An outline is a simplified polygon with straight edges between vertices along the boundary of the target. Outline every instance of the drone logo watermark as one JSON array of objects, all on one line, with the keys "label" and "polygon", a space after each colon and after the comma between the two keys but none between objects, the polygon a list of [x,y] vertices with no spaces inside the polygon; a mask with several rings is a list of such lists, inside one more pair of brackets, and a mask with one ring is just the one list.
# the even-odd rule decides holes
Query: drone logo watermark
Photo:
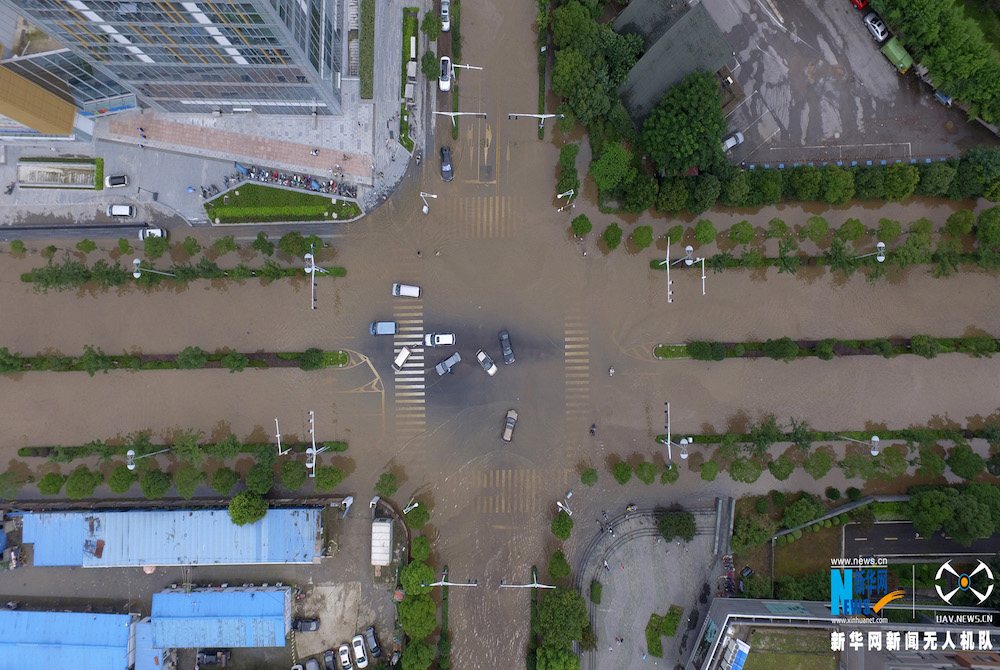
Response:
[{"label": "drone logo watermark", "polygon": [[[977,560],[977,566],[970,572],[958,572],[951,564],[952,560],[948,560],[940,566],[935,575],[935,589],[938,595],[945,603],[950,604],[959,592],[970,592],[975,596],[978,605],[983,605],[993,592],[995,586],[993,573],[989,566],[981,560]],[[994,615],[987,613],[971,614],[935,615],[938,623],[992,623]],[[955,580],[953,589],[951,581],[946,574],[950,574]],[[974,576],[975,582],[980,588],[974,586]],[[951,588],[947,592],[944,588]],[[943,587],[945,581],[949,582]]]},{"label": "drone logo watermark", "polygon": [[888,584],[888,566],[886,558],[866,557],[860,557],[849,559],[834,559],[835,564],[831,569],[831,615],[845,617],[844,621],[865,621],[883,624],[886,620],[877,616],[887,604],[904,597],[904,591],[900,589],[889,591]]}]

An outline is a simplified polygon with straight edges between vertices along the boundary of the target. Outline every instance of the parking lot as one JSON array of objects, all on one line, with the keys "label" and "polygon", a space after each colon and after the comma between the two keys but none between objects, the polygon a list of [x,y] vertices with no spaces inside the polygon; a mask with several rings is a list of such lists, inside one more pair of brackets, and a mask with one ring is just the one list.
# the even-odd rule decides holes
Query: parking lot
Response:
[{"label": "parking lot", "polygon": [[978,124],[969,122],[964,111],[942,107],[912,71],[903,77],[886,58],[861,20],[867,11],[857,11],[848,0],[830,0],[820,3],[805,3],[794,0],[705,0],[705,5],[736,53],[729,66],[747,97],[727,115],[727,132],[743,131],[746,141],[729,154],[735,162],[756,163],[896,159],[950,156],[977,144],[995,144],[998,138]]}]

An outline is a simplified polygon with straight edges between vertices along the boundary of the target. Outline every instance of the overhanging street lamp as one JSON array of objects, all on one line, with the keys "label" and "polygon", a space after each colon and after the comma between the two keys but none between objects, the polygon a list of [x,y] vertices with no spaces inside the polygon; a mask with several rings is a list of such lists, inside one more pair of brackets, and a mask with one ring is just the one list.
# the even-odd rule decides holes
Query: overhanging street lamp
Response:
[{"label": "overhanging street lamp", "polygon": [[574,189],[570,189],[570,190],[557,194],[557,200],[562,198],[566,198],[567,200],[565,204],[557,208],[557,212],[561,212],[568,208],[572,208],[575,207],[575,203],[572,202],[575,191]]},{"label": "overhanging street lamp", "polygon": [[428,584],[420,584],[424,587],[449,586],[462,587],[478,587],[478,580],[470,579],[464,583],[448,582],[448,570],[444,569],[441,580]]},{"label": "overhanging street lamp", "polygon": [[872,457],[878,456],[880,449],[880,438],[876,435],[872,435],[867,442],[844,436],[838,436],[839,439],[865,445],[870,447],[870,453]]},{"label": "overhanging street lamp", "polygon": [[326,451],[327,447],[316,448],[315,431],[315,426],[314,411],[309,410],[309,430],[311,438],[311,446],[306,449],[306,467],[310,470],[309,477],[314,479],[316,475],[317,457],[322,452]]},{"label": "overhanging street lamp", "polygon": [[485,119],[487,118],[487,113],[465,112],[447,112],[435,111],[434,114],[438,115],[449,116],[451,120],[453,127],[457,126],[456,117],[461,116],[473,116]]},{"label": "overhanging street lamp", "polygon": [[533,568],[532,571],[532,582],[527,584],[508,584],[505,579],[501,579],[500,588],[534,588],[553,589],[557,588],[556,586],[548,585],[537,582],[537,570]]},{"label": "overhanging street lamp", "polygon": [[423,203],[422,209],[422,213],[426,215],[429,213],[429,204],[427,198],[437,199],[438,195],[424,192],[420,192],[419,195]]},{"label": "overhanging street lamp", "polygon": [[126,455],[126,466],[129,471],[135,470],[136,466],[135,462],[141,459],[151,457],[171,451],[170,447],[165,449],[150,453],[137,456],[135,450],[131,449],[127,450]]},{"label": "overhanging street lamp", "polygon": [[517,120],[521,118],[538,118],[539,122],[538,125],[539,129],[543,128],[545,119],[557,118],[560,119],[565,118],[563,114],[548,114],[526,113],[508,113],[508,120]]},{"label": "overhanging street lamp", "polygon": [[693,258],[693,247],[689,245],[685,247],[686,256],[684,260],[685,264],[689,267],[695,263],[700,261],[701,265],[702,273],[701,279],[702,283],[702,295],[706,295],[705,282],[706,278],[705,267],[705,257],[696,258],[698,259]]},{"label": "overhanging street lamp", "polygon": [[282,456],[290,452],[290,449],[282,450],[281,445],[281,437],[280,430],[278,422],[278,418],[275,418],[276,436],[277,447],[278,457]]},{"label": "overhanging street lamp", "polygon": [[177,278],[175,274],[157,270],[150,268],[143,268],[141,265],[142,261],[138,258],[133,259],[133,267],[134,269],[132,274],[135,279],[140,279],[143,273],[149,273]]},{"label": "overhanging street lamp", "polygon": [[875,256],[878,263],[882,263],[886,260],[885,249],[886,251],[886,246],[884,242],[878,241],[876,244],[876,251],[855,257],[855,259],[860,259],[868,257]]},{"label": "overhanging street lamp", "polygon": [[316,283],[315,278],[317,273],[327,273],[328,271],[324,268],[320,267],[315,264],[314,248],[314,244],[310,244],[310,253],[305,254],[304,259],[306,263],[304,270],[310,276],[311,290],[311,310],[317,310],[316,297]]},{"label": "overhanging street lamp", "polygon": [[416,498],[411,498],[403,510],[403,514],[407,513],[418,507],[419,507],[419,503],[414,499]]}]

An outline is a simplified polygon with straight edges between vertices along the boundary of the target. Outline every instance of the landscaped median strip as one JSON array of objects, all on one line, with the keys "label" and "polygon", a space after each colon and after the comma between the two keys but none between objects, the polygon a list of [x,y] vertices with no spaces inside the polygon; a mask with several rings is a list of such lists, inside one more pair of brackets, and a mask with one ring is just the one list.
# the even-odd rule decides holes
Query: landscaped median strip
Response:
[{"label": "landscaped median strip", "polygon": [[314,370],[331,367],[345,367],[349,361],[349,355],[343,351],[324,351],[313,347],[302,352],[259,352],[247,354],[232,351],[208,353],[198,347],[187,347],[178,354],[137,354],[107,355],[99,348],[87,344],[82,355],[74,357],[57,354],[26,356],[11,352],[5,347],[0,348],[0,373],[20,373],[34,371],[85,371],[92,377],[98,372],[107,372],[111,370],[159,370],[224,368],[232,372],[239,372],[247,368],[283,368],[298,367],[304,370]]},{"label": "landscaped median strip", "polygon": [[988,357],[1000,350],[1000,341],[988,335],[952,338],[938,338],[926,335],[915,335],[910,338],[888,338],[845,340],[831,338],[820,340],[794,340],[788,337],[758,341],[732,342],[706,341],[692,341],[685,344],[658,344],[653,349],[654,357],[661,360],[686,359],[719,361],[729,358],[770,358],[776,360],[790,361],[801,358],[815,357],[826,360],[844,356],[877,355],[888,358],[904,354],[918,355],[927,358],[934,358],[939,354],[962,353],[975,357]]}]

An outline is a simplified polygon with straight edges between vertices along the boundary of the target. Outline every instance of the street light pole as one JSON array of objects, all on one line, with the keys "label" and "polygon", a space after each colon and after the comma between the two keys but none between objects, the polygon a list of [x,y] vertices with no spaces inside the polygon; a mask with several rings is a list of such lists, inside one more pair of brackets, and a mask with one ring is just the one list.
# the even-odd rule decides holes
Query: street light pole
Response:
[{"label": "street light pole", "polygon": [[310,253],[305,254],[304,259],[307,264],[303,271],[310,275],[311,287],[311,310],[317,310],[316,299],[316,284],[315,277],[317,272],[327,273],[327,270],[315,264],[314,248],[314,244],[310,244]]},{"label": "street light pole", "polygon": [[311,446],[306,449],[306,457],[307,455],[306,467],[310,470],[309,477],[314,479],[316,475],[317,460],[318,455],[326,450],[325,446],[317,449],[315,435],[315,419],[313,410],[309,410],[309,430],[311,438]]},{"label": "street light pole", "polygon": [[435,111],[434,114],[437,115],[450,116],[452,124],[453,127],[457,126],[456,117],[461,116],[473,116],[485,119],[487,118],[487,113],[465,112],[447,112]]},{"label": "street light pole", "polygon": [[860,259],[872,256],[875,256],[878,263],[883,263],[886,258],[885,252],[886,246],[884,242],[878,241],[876,244],[876,251],[855,257],[855,259]]},{"label": "street light pole", "polygon": [[165,449],[150,453],[137,456],[135,450],[131,449],[127,450],[126,455],[126,466],[129,471],[132,471],[136,469],[135,461],[171,451],[170,447]]},{"label": "street light pole", "polygon": [[570,189],[570,190],[557,194],[557,200],[565,197],[567,200],[566,204],[557,208],[557,212],[561,212],[568,208],[572,208],[575,207],[575,203],[572,202],[575,191],[574,189]]},{"label": "street light pole", "polygon": [[543,128],[545,120],[552,118],[558,118],[560,119],[565,118],[563,114],[548,114],[526,113],[508,113],[508,120],[517,120],[523,117],[528,118],[538,118],[539,121],[538,125],[539,129]]},{"label": "street light pole", "polygon": [[870,453],[872,457],[878,456],[880,449],[880,438],[876,435],[872,435],[867,442],[844,436],[838,436],[839,439],[865,445],[870,447]]},{"label": "street light pole", "polygon": [[557,588],[556,586],[548,585],[537,582],[537,570],[533,568],[532,571],[532,582],[527,584],[507,584],[505,579],[501,579],[500,588],[534,588],[553,589]]},{"label": "street light pole", "polygon": [[702,269],[702,274],[701,278],[702,284],[702,296],[706,294],[705,282],[706,278],[705,267],[705,257],[693,258],[693,247],[689,245],[685,249],[686,255],[684,259],[685,264],[689,267],[700,261]]},{"label": "street light pole", "polygon": [[134,270],[132,274],[135,279],[140,279],[143,273],[149,273],[177,278],[175,274],[157,270],[150,268],[141,268],[141,261],[138,257],[133,260],[133,266]]},{"label": "street light pole", "polygon": [[438,195],[424,192],[420,192],[419,195],[423,203],[422,209],[422,213],[426,215],[429,213],[429,203],[427,202],[427,198],[437,199]]},{"label": "street light pole", "polygon": [[281,444],[281,437],[280,430],[277,416],[275,419],[277,450],[279,457],[289,453],[290,449],[282,451]]}]

